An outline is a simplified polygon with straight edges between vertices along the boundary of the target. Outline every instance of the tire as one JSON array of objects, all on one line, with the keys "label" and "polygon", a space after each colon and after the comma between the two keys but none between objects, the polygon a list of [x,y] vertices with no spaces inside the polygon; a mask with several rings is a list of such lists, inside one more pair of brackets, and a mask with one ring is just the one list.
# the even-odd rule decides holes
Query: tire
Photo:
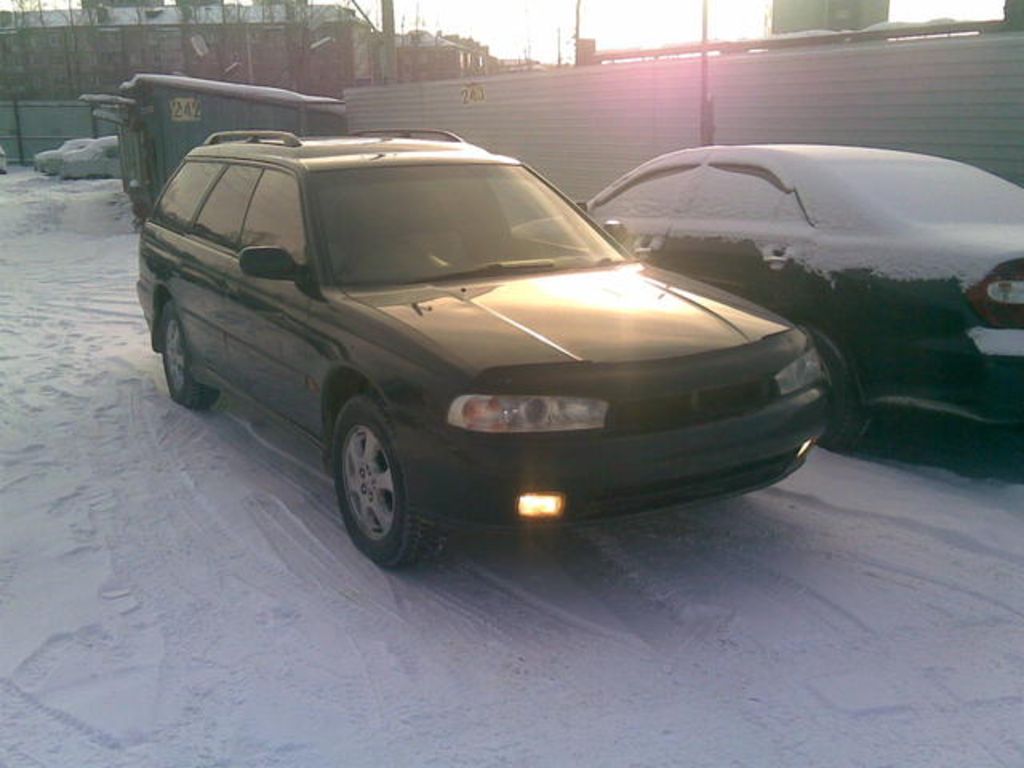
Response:
[{"label": "tire", "polygon": [[819,442],[823,447],[837,451],[849,451],[856,447],[870,423],[870,417],[863,402],[860,386],[854,371],[840,349],[828,336],[814,329],[808,329],[821,359],[830,383],[827,427]]},{"label": "tire", "polygon": [[384,410],[373,399],[360,395],[349,400],[338,415],[332,438],[332,469],[340,512],[350,537],[361,552],[381,567],[396,568],[411,565],[426,555],[437,553],[443,544],[443,536],[437,527],[411,512],[405,494],[404,477],[398,455],[394,447],[393,433]]},{"label": "tire", "polygon": [[160,332],[162,361],[169,394],[174,401],[192,410],[200,411],[209,409],[219,397],[219,391],[195,380],[191,373],[191,356],[181,323],[173,300],[169,300],[163,307],[160,317]]}]

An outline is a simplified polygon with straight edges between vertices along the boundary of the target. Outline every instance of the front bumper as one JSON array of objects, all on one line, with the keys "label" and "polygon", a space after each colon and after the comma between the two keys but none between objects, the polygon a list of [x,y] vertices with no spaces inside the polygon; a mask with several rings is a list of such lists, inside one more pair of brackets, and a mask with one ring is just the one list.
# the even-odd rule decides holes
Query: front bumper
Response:
[{"label": "front bumper", "polygon": [[[989,340],[990,349],[979,343],[969,334],[921,342],[905,363],[901,375],[894,375],[881,390],[869,397],[869,405],[907,407],[948,413],[980,422],[1010,426],[1024,424],[1024,354],[1017,354],[1015,350],[1000,348]],[[984,329],[989,339],[1002,343],[1002,334],[1017,334],[1014,330],[1009,331]]]},{"label": "front bumper", "polygon": [[803,443],[822,434],[826,414],[824,389],[815,387],[742,415],[666,431],[627,435],[598,432],[567,433],[556,435],[499,435],[477,434],[451,428],[433,436],[413,427],[397,425],[397,448],[402,457],[408,502],[415,513],[445,524],[459,526],[512,526],[520,523],[517,513],[517,496],[529,492],[560,492],[566,494],[566,509],[560,521],[568,523],[643,511],[677,503],[740,493],[776,482],[803,463],[796,455]]}]

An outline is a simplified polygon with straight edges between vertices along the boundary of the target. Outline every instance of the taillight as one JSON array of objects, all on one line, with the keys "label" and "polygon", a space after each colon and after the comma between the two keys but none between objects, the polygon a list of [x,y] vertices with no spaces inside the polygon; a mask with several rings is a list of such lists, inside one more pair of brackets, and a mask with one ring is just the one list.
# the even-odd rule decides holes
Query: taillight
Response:
[{"label": "taillight", "polygon": [[1024,259],[1002,263],[980,282],[968,290],[966,295],[974,309],[989,326],[997,328],[1024,328]]}]

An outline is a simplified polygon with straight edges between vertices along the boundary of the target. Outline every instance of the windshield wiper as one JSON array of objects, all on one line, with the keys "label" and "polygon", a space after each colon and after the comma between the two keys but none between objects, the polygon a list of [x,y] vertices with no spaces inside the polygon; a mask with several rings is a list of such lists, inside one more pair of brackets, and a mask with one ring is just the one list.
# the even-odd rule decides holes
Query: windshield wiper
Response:
[{"label": "windshield wiper", "polygon": [[480,277],[498,276],[517,272],[544,271],[553,270],[556,265],[553,259],[534,259],[529,260],[490,262],[471,269],[440,274],[419,280],[415,282],[431,282],[445,280]]}]

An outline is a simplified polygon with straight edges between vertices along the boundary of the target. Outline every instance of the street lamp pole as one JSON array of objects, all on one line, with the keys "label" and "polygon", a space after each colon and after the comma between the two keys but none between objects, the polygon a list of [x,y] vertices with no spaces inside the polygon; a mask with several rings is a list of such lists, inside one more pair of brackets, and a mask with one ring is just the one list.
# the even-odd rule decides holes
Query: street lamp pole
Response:
[{"label": "street lamp pole", "polygon": [[581,7],[582,0],[576,0],[575,7],[574,49],[575,53],[574,62],[575,66],[581,66],[580,37],[580,29]]},{"label": "street lamp pole", "polygon": [[700,140],[702,145],[711,145],[714,140],[713,107],[710,94],[708,48],[708,20],[709,0],[702,0],[701,71],[700,120]]},{"label": "street lamp pole", "polygon": [[396,81],[397,75],[396,49],[395,42],[395,28],[394,5],[393,0],[381,0],[382,30],[383,41],[382,56],[382,80],[386,83],[392,83]]}]

